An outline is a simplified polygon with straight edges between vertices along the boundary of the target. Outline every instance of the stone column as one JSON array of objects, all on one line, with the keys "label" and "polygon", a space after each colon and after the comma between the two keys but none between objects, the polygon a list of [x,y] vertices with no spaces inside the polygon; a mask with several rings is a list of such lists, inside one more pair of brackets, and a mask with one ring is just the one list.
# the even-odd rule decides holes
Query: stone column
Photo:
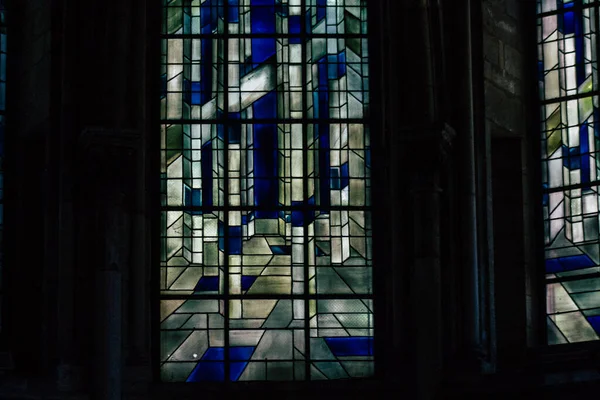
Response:
[{"label": "stone column", "polygon": [[[408,0],[400,2],[396,14],[400,38],[394,51],[402,55],[397,66],[399,101],[392,118],[398,119],[398,126],[393,134],[398,136],[398,145],[394,150],[399,168],[400,185],[410,185],[408,192],[411,201],[404,205],[409,211],[404,213],[402,223],[407,231],[404,236],[406,254],[395,267],[403,271],[402,278],[406,294],[402,299],[406,314],[402,334],[405,339],[402,345],[406,347],[408,369],[406,373],[409,377],[405,382],[409,398],[432,399],[439,388],[443,360],[442,337],[442,318],[440,254],[440,173],[446,153],[454,136],[453,130],[441,122],[446,120],[444,105],[444,59],[442,50],[441,17],[438,0]],[[395,200],[399,204],[406,196]]]},{"label": "stone column", "polygon": [[125,328],[122,317],[124,313],[122,277],[130,270],[131,260],[133,207],[136,199],[136,186],[139,136],[137,132],[96,129],[86,129],[82,134],[80,143],[82,152],[86,157],[85,169],[90,182],[89,193],[96,199],[96,244],[94,253],[100,258],[95,262],[96,303],[95,334],[94,343],[96,362],[93,368],[94,398],[105,400],[120,400],[122,395],[123,347],[123,332]]},{"label": "stone column", "polygon": [[403,118],[398,118],[398,110],[402,109],[402,98],[397,94],[402,93],[400,81],[404,75],[398,71],[405,60],[404,53],[397,50],[403,47],[403,24],[398,23],[398,16],[403,15],[404,4],[396,0],[381,0],[369,3],[369,34],[376,46],[370,46],[370,58],[375,61],[370,65],[370,84],[373,89],[370,106],[374,110],[370,126],[372,152],[377,155],[372,160],[372,180],[371,197],[374,205],[373,214],[373,231],[377,233],[373,241],[374,264],[378,266],[374,270],[374,283],[377,287],[376,318],[377,335],[382,340],[376,340],[377,374],[383,377],[387,390],[397,392],[399,388],[406,388],[405,382],[409,380],[403,370],[412,370],[412,366],[408,365],[405,352],[406,301],[404,300],[406,292],[403,287],[405,246],[403,217],[408,209],[401,200],[406,198],[398,149],[402,148],[401,137],[397,134]]},{"label": "stone column", "polygon": [[441,187],[440,178],[442,170],[455,135],[454,130],[445,124],[411,131],[406,135],[406,144],[413,155],[406,160],[411,178],[411,190],[413,218],[413,262],[410,273],[410,302],[414,352],[414,362],[416,377],[416,397],[420,399],[429,399],[434,398],[439,387],[443,363],[442,334],[443,330],[441,289],[440,202]]},{"label": "stone column", "polygon": [[96,357],[98,368],[94,375],[95,379],[94,387],[95,399],[117,400],[121,399],[122,391],[122,328],[122,283],[121,272],[114,262],[96,273],[96,298],[97,304],[101,305],[96,312]]}]

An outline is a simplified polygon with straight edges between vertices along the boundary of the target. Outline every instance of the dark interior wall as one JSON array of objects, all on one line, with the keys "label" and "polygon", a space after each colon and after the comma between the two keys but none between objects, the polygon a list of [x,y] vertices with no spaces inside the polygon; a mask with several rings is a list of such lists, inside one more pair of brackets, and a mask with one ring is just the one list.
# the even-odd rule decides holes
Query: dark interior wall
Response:
[{"label": "dark interior wall", "polygon": [[[105,307],[96,296],[96,274],[105,264],[106,238],[103,220],[106,216],[106,197],[125,192],[136,239],[127,244],[127,268],[123,270],[124,315],[131,323],[125,326],[123,332],[128,363],[136,367],[141,363],[149,369],[150,317],[149,222],[153,217],[146,209],[153,196],[146,184],[145,134],[158,137],[158,126],[146,132],[147,49],[146,0],[113,3],[60,0],[7,2],[8,44],[8,113],[12,114],[7,123],[7,177],[6,222],[7,230],[4,280],[6,292],[3,301],[3,324],[8,327],[0,338],[3,347],[10,350],[16,362],[16,374],[66,380],[67,386],[76,381],[87,382],[97,367],[93,357],[97,311]],[[124,132],[135,144],[120,140],[100,139],[90,145],[82,133],[90,130],[107,133]],[[121,161],[121,149],[135,146],[136,160],[133,164]],[[137,370],[131,374],[135,380],[150,373]],[[107,155],[99,159],[90,156],[98,153]]]},{"label": "dark interior wall", "polygon": [[49,144],[54,139],[52,133],[52,84],[51,73],[53,63],[50,1],[26,0],[17,2],[6,2],[8,31],[8,52],[12,56],[8,58],[7,113],[21,117],[8,119],[6,141],[7,155],[5,168],[7,172],[6,188],[9,193],[6,200],[6,228],[11,234],[5,236],[5,273],[4,286],[6,297],[4,304],[5,325],[20,328],[7,330],[3,336],[15,355],[17,367],[21,372],[33,375],[41,373],[45,368],[52,352],[53,336],[49,329],[55,311],[48,300],[53,295],[44,282],[54,282],[57,278],[46,265],[45,258],[51,250],[47,248],[44,238],[50,227],[45,215],[52,204],[45,191],[52,183],[49,174]]},{"label": "dark interior wall", "polygon": [[[108,3],[99,1],[82,2],[66,0],[70,15],[63,20],[63,28],[68,32],[63,43],[65,69],[71,69],[73,78],[64,82],[63,93],[70,98],[71,111],[63,111],[64,132],[71,131],[69,141],[73,146],[72,190],[73,196],[72,206],[74,217],[73,226],[75,241],[72,251],[77,282],[72,289],[74,293],[75,340],[78,346],[71,363],[81,370],[87,385],[103,385],[93,380],[105,366],[98,359],[103,352],[102,336],[106,321],[110,317],[108,293],[103,292],[100,276],[107,268],[117,268],[121,284],[121,300],[120,309],[123,323],[119,325],[125,385],[147,384],[150,378],[151,306],[151,243],[152,237],[151,222],[159,216],[155,204],[159,197],[150,182],[155,183],[152,160],[158,156],[159,134],[158,115],[150,94],[158,81],[159,73],[155,72],[156,82],[151,79],[152,65],[157,65],[160,59],[150,41],[158,48],[157,34],[148,30],[148,22],[156,19],[153,12],[160,11],[157,4],[143,0],[134,0]],[[86,19],[86,24],[76,23]]]},{"label": "dark interior wall", "polygon": [[491,185],[491,202],[493,206],[493,242],[497,331],[497,341],[500,369],[518,365],[523,362],[528,341],[532,341],[535,334],[534,320],[536,313],[534,298],[537,294],[529,279],[533,278],[528,271],[535,270],[537,253],[532,248],[532,238],[536,231],[532,218],[535,211],[535,191],[532,186],[536,170],[530,147],[533,139],[535,145],[535,131],[531,129],[536,114],[531,90],[534,77],[530,54],[535,50],[535,2],[511,0],[505,1],[485,0],[482,8],[483,60],[485,104],[485,131],[480,132],[481,141],[487,144],[480,147],[480,152],[490,165]]}]

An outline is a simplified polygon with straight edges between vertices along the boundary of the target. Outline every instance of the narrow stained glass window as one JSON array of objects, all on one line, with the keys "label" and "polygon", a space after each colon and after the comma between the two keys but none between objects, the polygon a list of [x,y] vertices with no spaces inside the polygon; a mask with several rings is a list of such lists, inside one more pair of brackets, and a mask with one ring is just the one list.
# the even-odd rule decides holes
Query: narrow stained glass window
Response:
[{"label": "narrow stained glass window", "polygon": [[161,127],[162,228],[160,269],[161,373],[162,381],[243,381],[310,380],[367,377],[374,375],[370,177],[370,140],[367,120],[369,96],[366,0],[163,0]]},{"label": "narrow stained glass window", "polygon": [[[0,0],[0,311],[2,308],[2,298],[1,296],[3,291],[2,282],[2,276],[3,272],[2,268],[3,264],[3,233],[4,223],[3,218],[4,190],[3,186],[4,178],[4,141],[5,119],[5,99],[6,77],[6,33],[4,0]],[[1,318],[0,314],[0,330],[2,329]]]},{"label": "narrow stained glass window", "polygon": [[548,343],[555,344],[596,340],[600,335],[600,252],[599,213],[600,159],[597,151],[600,147],[600,124],[597,50],[599,45],[597,32],[600,1],[588,0],[538,0],[538,64],[541,105],[541,142],[545,236],[545,258]]}]

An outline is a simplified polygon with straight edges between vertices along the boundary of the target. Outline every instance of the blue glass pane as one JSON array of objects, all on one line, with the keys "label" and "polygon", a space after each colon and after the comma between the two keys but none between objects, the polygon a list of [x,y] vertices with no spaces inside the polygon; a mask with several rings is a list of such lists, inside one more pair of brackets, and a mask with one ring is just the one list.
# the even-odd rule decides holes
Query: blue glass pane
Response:
[{"label": "blue glass pane", "polygon": [[248,363],[246,362],[231,362],[230,371],[230,379],[233,381],[237,381],[243,372],[246,367]]},{"label": "blue glass pane", "polygon": [[228,22],[230,22],[234,23],[239,22],[239,0],[228,0]]},{"label": "blue glass pane", "polygon": [[222,347],[212,347],[208,349],[207,349],[202,358],[203,361],[215,361],[224,360],[224,348]]},{"label": "blue glass pane", "polygon": [[275,26],[275,13],[274,0],[251,0],[251,33],[255,34],[258,33],[276,33]]},{"label": "blue glass pane", "polygon": [[197,291],[217,291],[219,287],[219,278],[216,276],[203,276],[198,282],[194,290]]},{"label": "blue glass pane", "polygon": [[241,281],[241,287],[242,291],[247,291],[252,285],[256,280],[258,278],[255,276],[242,276]]},{"label": "blue glass pane", "polygon": [[224,381],[224,362],[219,362],[205,363],[199,362],[197,366],[193,371],[186,381],[187,382],[217,381]]},{"label": "blue glass pane", "polygon": [[600,315],[596,316],[587,317],[587,319],[594,329],[599,336],[600,334]]},{"label": "blue glass pane", "polygon": [[373,354],[373,337],[331,337],[329,338],[324,338],[327,344],[335,356],[367,356]]},{"label": "blue glass pane", "polygon": [[249,360],[255,348],[256,347],[248,346],[243,346],[239,347],[235,346],[230,348],[230,358],[233,360]]}]

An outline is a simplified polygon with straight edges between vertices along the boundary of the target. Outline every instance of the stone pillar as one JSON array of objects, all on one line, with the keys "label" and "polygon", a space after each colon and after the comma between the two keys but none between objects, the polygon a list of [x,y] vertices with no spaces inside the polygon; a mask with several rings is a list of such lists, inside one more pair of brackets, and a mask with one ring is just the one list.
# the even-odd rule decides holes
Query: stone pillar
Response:
[{"label": "stone pillar", "polygon": [[[129,318],[128,341],[124,344],[129,347],[127,354],[130,380],[147,383],[151,380],[150,371],[150,331],[149,310],[151,294],[150,289],[151,267],[149,269],[152,237],[150,228],[153,215],[147,211],[156,200],[148,186],[148,171],[154,172],[151,166],[152,155],[157,149],[152,140],[149,146],[147,135],[141,134],[140,141],[141,156],[138,164],[136,184],[137,199],[134,208],[134,217],[132,221],[131,234],[135,239],[131,249],[131,270],[128,284],[129,306],[130,313]],[[155,81],[160,69],[158,63],[152,67],[148,67],[148,60],[153,60],[154,52],[160,53],[159,42],[154,35],[148,35],[149,29],[147,19],[156,15],[161,16],[162,6],[152,2],[148,3],[144,0],[136,0],[131,7],[130,17],[133,22],[131,28],[131,40],[133,49],[126,63],[132,67],[132,76],[136,77],[132,90],[137,96],[134,101],[134,108],[139,132],[146,132],[150,136],[157,136],[159,128],[154,118],[159,118],[153,111],[158,106],[151,83]],[[155,182],[156,176],[151,176],[150,181]]]},{"label": "stone pillar", "polygon": [[90,184],[87,192],[96,200],[95,246],[94,253],[98,259],[95,263],[96,309],[94,346],[96,361],[92,367],[94,398],[104,400],[118,400],[122,398],[123,355],[123,334],[125,327],[122,316],[127,314],[123,302],[124,292],[123,277],[131,268],[131,249],[133,242],[131,232],[133,216],[132,208],[136,200],[136,186],[139,136],[137,132],[96,129],[86,129],[82,134],[80,142],[81,153],[85,155],[84,165]]},{"label": "stone pillar", "polygon": [[416,399],[430,399],[435,397],[440,383],[443,364],[442,334],[443,330],[441,287],[440,205],[441,184],[440,179],[442,169],[455,135],[454,130],[445,124],[424,129],[415,129],[406,135],[406,144],[414,155],[407,160],[410,176],[413,218],[413,264],[410,272],[410,297],[411,317],[414,350],[413,354],[416,378]]},{"label": "stone pillar", "polygon": [[403,4],[396,0],[382,0],[369,3],[369,32],[371,39],[377,46],[370,46],[370,58],[375,61],[370,66],[370,85],[376,95],[371,96],[371,109],[375,111],[370,123],[372,152],[377,155],[372,159],[372,173],[373,227],[374,234],[373,249],[375,267],[373,278],[377,291],[375,323],[379,340],[375,340],[376,352],[376,374],[383,377],[387,390],[398,392],[398,388],[406,388],[407,375],[404,370],[412,370],[412,366],[407,363],[405,340],[406,327],[405,292],[403,287],[405,246],[407,242],[404,238],[406,224],[402,222],[408,209],[403,202],[406,198],[404,194],[406,187],[403,183],[399,152],[402,147],[400,137],[397,133],[403,118],[398,118],[398,112],[402,107],[402,98],[397,94],[402,93],[400,81],[403,76],[400,68],[405,61],[404,53],[397,50],[403,47],[403,24],[398,23],[398,16],[403,15]]},{"label": "stone pillar", "polygon": [[[151,217],[147,211],[153,207],[156,199],[150,187],[158,180],[148,174],[160,146],[159,131],[159,109],[157,80],[160,75],[160,40],[162,3],[143,0],[94,1],[78,2],[73,8],[80,19],[87,22],[77,26],[77,66],[86,65],[86,69],[76,68],[77,100],[82,106],[75,112],[80,130],[87,126],[98,126],[107,131],[100,143],[103,152],[110,148],[122,148],[123,144],[118,137],[127,132],[137,137],[136,148],[140,150],[130,168],[123,167],[121,157],[111,161],[118,166],[112,175],[123,183],[112,182],[107,184],[108,189],[119,185],[125,194],[123,205],[129,219],[131,241],[126,265],[120,265],[122,292],[122,316],[124,323],[122,329],[123,393],[144,392],[151,379],[150,340],[150,299]],[[88,215],[93,211],[87,207],[80,211]],[[95,181],[84,186],[100,186]],[[82,198],[82,205],[89,200]],[[88,230],[80,224],[80,229]],[[98,240],[105,240],[102,235]],[[110,161],[99,161],[104,164]]]},{"label": "stone pillar", "polygon": [[96,273],[96,301],[100,306],[97,311],[96,322],[96,361],[98,365],[98,371],[94,374],[95,378],[94,392],[97,399],[114,400],[120,400],[122,392],[122,318],[121,273],[114,262]]}]

